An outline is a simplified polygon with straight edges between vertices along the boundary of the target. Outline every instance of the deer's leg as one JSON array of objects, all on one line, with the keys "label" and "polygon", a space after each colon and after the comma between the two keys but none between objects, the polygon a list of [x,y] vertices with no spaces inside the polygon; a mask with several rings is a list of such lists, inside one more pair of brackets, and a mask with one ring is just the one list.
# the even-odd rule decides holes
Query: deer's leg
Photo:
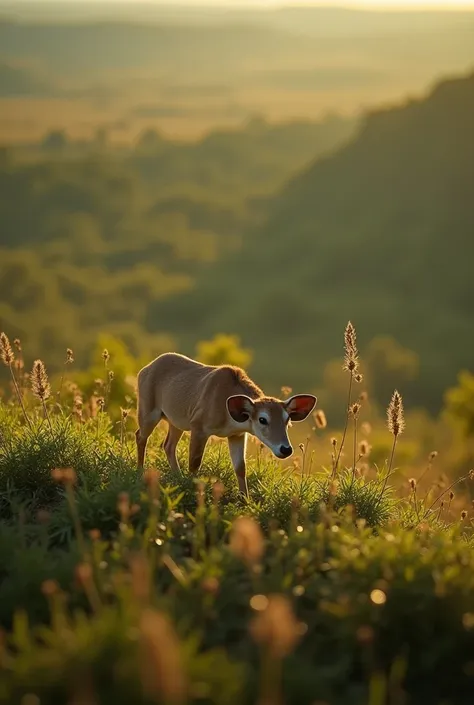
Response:
[{"label": "deer's leg", "polygon": [[176,453],[177,445],[183,433],[183,431],[168,422],[169,426],[167,435],[163,445],[168,461],[172,470],[176,472],[180,472],[180,469]]},{"label": "deer's leg", "polygon": [[192,474],[197,474],[201,465],[204,452],[209,436],[205,434],[201,431],[193,430],[191,434],[189,452],[189,472]]},{"label": "deer's leg", "polygon": [[245,496],[248,497],[248,490],[246,476],[246,463],[245,459],[246,449],[246,442],[247,438],[246,434],[241,434],[243,435],[229,437],[228,442],[231,460],[237,477],[240,492]]},{"label": "deer's leg", "polygon": [[162,418],[162,411],[156,408],[146,415],[140,408],[138,414],[139,420],[139,427],[135,433],[137,449],[138,463],[138,468],[143,470],[147,443],[149,437]]}]

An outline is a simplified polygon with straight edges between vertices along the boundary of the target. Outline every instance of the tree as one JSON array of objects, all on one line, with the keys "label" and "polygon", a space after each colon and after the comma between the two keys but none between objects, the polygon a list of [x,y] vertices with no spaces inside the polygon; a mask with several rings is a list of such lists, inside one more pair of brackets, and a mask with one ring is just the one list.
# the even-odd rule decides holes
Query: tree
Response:
[{"label": "tree", "polygon": [[467,371],[461,371],[458,376],[458,385],[449,389],[445,394],[445,414],[447,419],[456,427],[461,431],[462,435],[466,438],[474,436],[474,374]]},{"label": "tree", "polygon": [[47,134],[44,139],[42,143],[43,148],[47,150],[61,151],[67,146],[68,142],[67,136],[65,130],[54,130]]},{"label": "tree", "polygon": [[241,347],[241,342],[239,336],[224,334],[217,334],[212,340],[199,342],[196,347],[198,360],[206,364],[213,365],[228,364],[246,368],[251,364],[253,358],[253,354],[251,350]]}]

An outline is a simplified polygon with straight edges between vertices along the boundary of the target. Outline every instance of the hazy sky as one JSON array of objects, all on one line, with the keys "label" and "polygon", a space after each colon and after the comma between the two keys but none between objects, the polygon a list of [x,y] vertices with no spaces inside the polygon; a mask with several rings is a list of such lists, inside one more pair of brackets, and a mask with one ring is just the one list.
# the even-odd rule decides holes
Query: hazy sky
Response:
[{"label": "hazy sky", "polygon": [[[256,6],[267,6],[282,5],[286,6],[313,5],[340,7],[366,7],[382,9],[387,8],[396,8],[411,9],[442,8],[446,9],[467,8],[474,9],[474,0],[318,0],[194,0],[137,0],[141,2],[146,2],[173,5],[184,4],[188,5],[243,6],[247,7]],[[61,2],[77,2],[77,0],[57,0]],[[125,3],[131,0],[118,0]],[[92,0],[81,0],[85,2],[92,2]],[[117,0],[106,0],[112,3]]]}]

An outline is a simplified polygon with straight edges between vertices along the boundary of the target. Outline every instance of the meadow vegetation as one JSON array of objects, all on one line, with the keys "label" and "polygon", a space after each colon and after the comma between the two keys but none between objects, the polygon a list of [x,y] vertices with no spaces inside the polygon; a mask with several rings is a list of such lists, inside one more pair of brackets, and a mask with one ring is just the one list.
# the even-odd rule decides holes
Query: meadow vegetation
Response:
[{"label": "meadow vegetation", "polygon": [[[102,396],[88,395],[73,382],[74,352],[68,348],[62,375],[51,381],[41,359],[26,373],[21,343],[1,334],[1,358],[12,379],[0,404],[0,622],[3,628],[0,656],[0,703],[40,703],[261,703],[440,704],[470,703],[474,674],[473,537],[470,504],[472,472],[451,479],[433,470],[437,453],[430,453],[427,487],[418,476],[396,482],[397,454],[402,448],[406,421],[401,394],[394,390],[388,405],[386,430],[390,450],[380,467],[372,467],[371,450],[355,330],[349,322],[344,335],[345,357],[340,372],[348,392],[345,426],[327,441],[329,461],[325,466],[303,442],[290,466],[283,468],[259,445],[250,458],[248,501],[240,496],[224,443],[214,440],[207,449],[199,477],[190,477],[186,470],[186,443],[180,444],[181,473],[172,473],[163,455],[161,430],[151,442],[145,474],[137,472],[134,439],[135,420],[133,398],[114,411],[108,407],[114,382],[114,356],[107,350],[101,351]],[[311,423],[318,432],[329,431],[323,408],[316,411]]]},{"label": "meadow vegetation", "polygon": [[[198,705],[471,705],[474,688],[474,556],[473,534],[474,402],[472,289],[474,121],[473,13],[378,13],[308,8],[269,10],[177,10],[151,4],[0,2],[0,180],[0,473],[0,703],[24,705]],[[144,475],[136,469],[136,372],[156,355],[172,349],[211,364],[241,364],[267,393],[283,397],[306,390],[319,396],[313,418],[291,429],[294,457],[278,463],[260,443],[248,443],[250,499],[240,497],[225,442],[210,441],[199,476],[187,473],[186,434],[178,449],[182,472],[171,472],[161,447],[163,428],[150,438]]]}]

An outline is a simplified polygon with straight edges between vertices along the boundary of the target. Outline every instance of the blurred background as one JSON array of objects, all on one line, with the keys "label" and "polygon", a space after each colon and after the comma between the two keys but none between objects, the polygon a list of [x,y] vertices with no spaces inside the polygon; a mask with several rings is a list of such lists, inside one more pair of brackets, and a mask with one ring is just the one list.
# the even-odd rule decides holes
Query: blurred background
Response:
[{"label": "blurred background", "polygon": [[411,421],[404,453],[415,462],[443,446],[451,469],[474,462],[474,21],[474,6],[466,2],[434,10],[435,3],[403,3],[388,9],[374,0],[363,9],[348,1],[346,7],[247,2],[201,4],[19,0],[0,4],[0,329],[21,339],[27,363],[41,355],[52,374],[60,375],[68,347],[74,348],[75,368],[83,385],[93,384],[103,347],[109,348],[115,379],[111,398],[120,406],[140,365],[165,351],[176,350],[212,363],[228,362],[244,365],[267,392],[279,394],[282,386],[317,393],[331,426],[343,423],[348,383],[342,371],[343,332],[348,319],[356,326],[364,376],[361,390],[368,393],[367,419],[380,424],[394,387],[402,392]]}]

